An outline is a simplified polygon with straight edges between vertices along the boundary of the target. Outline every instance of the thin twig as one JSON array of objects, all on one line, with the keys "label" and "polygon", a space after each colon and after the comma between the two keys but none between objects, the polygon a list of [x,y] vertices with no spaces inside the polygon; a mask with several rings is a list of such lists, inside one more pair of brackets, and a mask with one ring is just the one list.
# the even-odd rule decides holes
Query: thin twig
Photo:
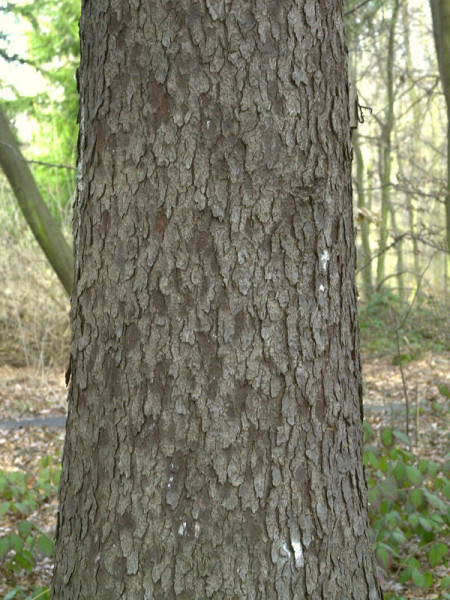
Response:
[{"label": "thin twig", "polygon": [[351,14],[357,10],[362,7],[370,1],[371,0],[362,0],[362,2],[361,2],[350,9],[344,12],[344,16],[347,16]]},{"label": "thin twig", "polygon": [[76,170],[76,167],[68,165],[56,163],[51,163],[43,161],[33,160],[28,160],[23,157],[12,145],[0,140],[0,144],[6,147],[12,152],[23,162],[30,164],[36,164],[44,166],[65,169],[72,170]]}]

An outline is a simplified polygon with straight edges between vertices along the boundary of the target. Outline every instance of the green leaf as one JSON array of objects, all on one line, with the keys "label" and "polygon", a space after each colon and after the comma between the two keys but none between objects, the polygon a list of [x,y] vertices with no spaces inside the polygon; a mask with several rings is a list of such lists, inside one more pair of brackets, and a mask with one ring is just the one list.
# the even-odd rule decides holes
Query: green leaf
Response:
[{"label": "green leaf", "polygon": [[380,498],[381,494],[379,488],[375,487],[372,487],[368,492],[368,499],[370,504],[372,504],[377,503],[377,502]]},{"label": "green leaf", "polygon": [[419,517],[419,523],[426,531],[431,532],[433,529],[433,523],[431,520],[431,519],[423,517]]},{"label": "green leaf", "polygon": [[60,479],[61,475],[61,469],[59,468],[53,472],[52,481],[55,486],[59,486]]},{"label": "green leaf", "polygon": [[442,589],[447,589],[445,588],[450,587],[450,576],[444,576],[440,583]]},{"label": "green leaf", "polygon": [[385,521],[387,525],[389,530],[394,530],[401,519],[401,518],[398,512],[394,510],[395,511],[390,511],[385,517]]},{"label": "green leaf", "polygon": [[1,538],[0,539],[0,559],[9,551],[10,547],[9,541],[8,537],[3,537]]},{"label": "green leaf", "polygon": [[424,488],[424,493],[426,498],[430,505],[431,505],[444,513],[448,512],[447,511],[447,508],[444,502],[437,495],[432,493],[425,489]]},{"label": "green leaf", "polygon": [[13,560],[22,568],[31,573],[35,565],[35,562],[31,554],[25,550],[21,551],[23,552],[19,552],[15,555]]},{"label": "green leaf", "polygon": [[42,553],[49,558],[52,557],[54,548],[54,542],[47,535],[43,534],[38,538],[36,545],[40,552]]},{"label": "green leaf", "polygon": [[384,480],[379,483],[379,488],[383,497],[392,500],[396,500],[398,493],[393,479],[389,478]]},{"label": "green leaf", "polygon": [[438,389],[441,395],[447,398],[450,398],[450,387],[445,384],[439,384],[438,387]]},{"label": "green leaf", "polygon": [[420,567],[420,561],[414,557],[410,556],[409,557],[405,557],[401,562],[405,564],[412,569],[419,569]]},{"label": "green leaf", "polygon": [[17,593],[22,591],[22,589],[20,586],[11,590],[4,596],[4,600],[10,600],[15,597],[16,597]]},{"label": "green leaf", "polygon": [[406,468],[406,476],[409,481],[413,484],[416,485],[420,485],[422,481],[422,475],[420,471],[416,467],[409,465]]},{"label": "green leaf", "polygon": [[434,479],[439,471],[439,465],[437,462],[433,461],[428,461],[427,470],[429,475]]},{"label": "green leaf", "polygon": [[392,446],[394,442],[394,438],[393,434],[392,429],[388,428],[385,428],[381,433],[381,440],[384,446],[388,447],[388,448]]},{"label": "green leaf", "polygon": [[364,437],[364,441],[365,443],[369,442],[375,437],[375,433],[373,428],[372,427],[369,422],[365,421],[363,423]]},{"label": "green leaf", "polygon": [[443,494],[446,499],[450,500],[450,482],[448,482],[443,486],[442,491]]},{"label": "green leaf", "polygon": [[443,558],[447,554],[448,550],[447,545],[441,542],[433,545],[430,549],[428,553],[428,559],[431,566],[434,567],[441,563]]},{"label": "green leaf", "polygon": [[366,452],[365,456],[364,457],[366,461],[365,465],[366,464],[369,465],[378,470],[379,464],[378,460],[376,456],[373,452]]},{"label": "green leaf", "polygon": [[397,543],[402,544],[407,542],[407,539],[405,535],[401,530],[397,528],[392,534],[393,537]]},{"label": "green leaf", "polygon": [[402,583],[406,583],[411,577],[412,570],[411,568],[407,568],[407,569],[401,571],[399,575],[399,582]]},{"label": "green leaf", "polygon": [[35,507],[35,503],[31,500],[27,503],[23,502],[15,502],[14,505],[15,511],[27,516]]},{"label": "green leaf", "polygon": [[415,529],[418,527],[419,523],[419,519],[417,515],[416,514],[413,514],[409,515],[407,520],[413,529]]},{"label": "green leaf", "polygon": [[380,470],[384,473],[388,472],[388,468],[391,469],[391,464],[389,463],[384,455],[382,455],[378,457],[379,465]]},{"label": "green leaf", "polygon": [[23,549],[24,545],[24,540],[18,535],[12,532],[9,536],[9,540],[11,548],[17,553],[21,551]]},{"label": "green leaf", "polygon": [[418,570],[413,570],[411,576],[414,583],[416,585],[421,588],[426,586],[426,579],[424,575]]},{"label": "green leaf", "polygon": [[395,478],[398,483],[402,483],[405,477],[406,473],[406,467],[404,463],[402,462],[398,462],[393,470],[393,474]]},{"label": "green leaf", "polygon": [[421,505],[423,501],[423,495],[421,489],[416,488],[411,490],[409,494],[409,498],[411,502],[415,508],[419,508]]},{"label": "green leaf", "polygon": [[10,507],[11,503],[8,501],[0,504],[0,517],[6,514],[10,509]]},{"label": "green leaf", "polygon": [[19,532],[26,536],[30,535],[32,528],[32,524],[28,521],[24,520],[19,523],[18,528]]},{"label": "green leaf", "polygon": [[424,459],[420,459],[418,465],[418,467],[421,473],[424,474],[427,472],[428,462],[428,461]]},{"label": "green leaf", "polygon": [[407,435],[402,432],[397,430],[393,430],[393,435],[400,441],[406,445],[410,447],[411,443]]},{"label": "green leaf", "polygon": [[392,554],[388,548],[384,546],[379,546],[376,550],[376,556],[378,560],[378,562],[384,567],[382,568],[388,569],[390,565],[392,562]]},{"label": "green leaf", "polygon": [[430,572],[426,572],[424,575],[425,579],[425,587],[431,587],[433,584],[433,576]]}]

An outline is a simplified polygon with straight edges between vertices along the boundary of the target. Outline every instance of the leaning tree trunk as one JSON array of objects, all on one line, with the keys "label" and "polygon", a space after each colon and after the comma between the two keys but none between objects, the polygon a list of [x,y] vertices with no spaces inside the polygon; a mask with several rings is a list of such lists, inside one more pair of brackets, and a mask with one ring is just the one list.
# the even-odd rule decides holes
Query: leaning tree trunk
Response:
[{"label": "leaning tree trunk", "polygon": [[74,219],[75,273],[72,313],[72,373],[52,600],[290,599],[373,600],[381,598],[369,539],[362,455],[361,386],[354,279],[355,265],[351,197],[351,174],[345,50],[341,0],[282,2],[110,2],[83,2],[81,29],[79,183]]}]

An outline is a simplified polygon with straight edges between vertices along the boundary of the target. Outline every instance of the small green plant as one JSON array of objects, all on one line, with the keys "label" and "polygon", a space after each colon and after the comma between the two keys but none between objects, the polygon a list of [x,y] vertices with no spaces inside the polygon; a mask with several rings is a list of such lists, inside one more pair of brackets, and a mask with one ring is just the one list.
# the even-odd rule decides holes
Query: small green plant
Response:
[{"label": "small green plant", "polygon": [[[419,588],[426,588],[436,584],[438,579],[433,571],[440,565],[448,566],[448,541],[450,521],[448,507],[450,496],[450,455],[443,465],[431,460],[419,459],[410,450],[410,442],[406,435],[399,431],[388,428],[381,430],[380,444],[374,445],[376,434],[369,424],[365,423],[365,447],[364,460],[369,490],[369,514],[377,559],[385,574],[393,572],[401,583],[412,582]],[[450,577],[445,577],[440,580],[443,599],[450,590]]]},{"label": "small green plant", "polygon": [[[54,549],[54,540],[28,519],[31,513],[56,494],[60,476],[60,467],[52,457],[46,456],[39,461],[39,470],[37,476],[18,471],[0,471],[0,518],[7,518],[13,525],[6,534],[0,536],[0,568],[14,578],[23,571],[32,572],[40,555],[52,557]],[[36,598],[44,600],[49,597],[47,588],[37,588],[30,597],[19,584],[9,591],[4,600],[12,598],[24,598],[28,600]]]},{"label": "small green plant", "polygon": [[36,587],[31,594],[28,594],[23,590],[22,586],[17,586],[9,591],[3,599],[4,600],[10,600],[14,599],[21,600],[50,600],[50,595],[51,591],[50,588]]}]

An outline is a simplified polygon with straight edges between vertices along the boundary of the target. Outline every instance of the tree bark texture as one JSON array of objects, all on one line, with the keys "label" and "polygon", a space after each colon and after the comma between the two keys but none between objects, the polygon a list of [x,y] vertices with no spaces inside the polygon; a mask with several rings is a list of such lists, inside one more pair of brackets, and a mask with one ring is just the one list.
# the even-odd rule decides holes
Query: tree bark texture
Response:
[{"label": "tree bark texture", "polygon": [[72,371],[53,591],[54,600],[288,599],[377,600],[380,596],[368,533],[365,483],[362,462],[361,386],[354,279],[355,265],[351,197],[351,167],[345,46],[341,1],[166,1],[84,0],[81,21],[79,180],[74,219],[75,275],[72,309]]}]

